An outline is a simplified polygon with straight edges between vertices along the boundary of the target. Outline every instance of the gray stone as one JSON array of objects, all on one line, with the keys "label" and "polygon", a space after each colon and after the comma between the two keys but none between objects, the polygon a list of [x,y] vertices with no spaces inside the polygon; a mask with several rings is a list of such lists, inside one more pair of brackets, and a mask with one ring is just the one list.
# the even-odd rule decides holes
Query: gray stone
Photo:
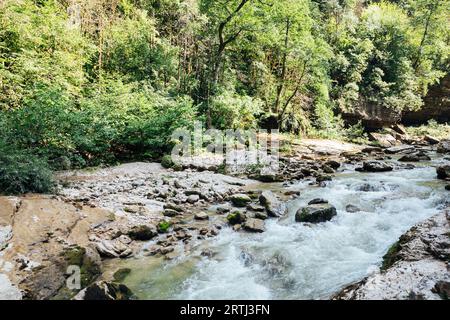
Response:
[{"label": "gray stone", "polygon": [[438,179],[444,179],[442,180],[450,179],[450,165],[443,165],[445,166],[441,166],[436,169],[437,171]]},{"label": "gray stone", "polygon": [[437,148],[437,152],[440,153],[450,153],[450,140],[443,140],[438,144]]},{"label": "gray stone", "polygon": [[261,204],[265,207],[267,212],[269,216],[275,217],[279,217],[285,214],[286,208],[284,204],[280,201],[277,198],[273,192],[269,191],[263,191],[260,196],[259,199]]},{"label": "gray stone", "polygon": [[336,208],[329,204],[313,204],[299,209],[296,214],[295,217],[296,222],[305,222],[316,223],[328,221],[332,219],[337,213]]},{"label": "gray stone", "polygon": [[362,210],[356,206],[355,206],[351,204],[350,204],[346,206],[346,211],[350,213],[360,212]]},{"label": "gray stone", "polygon": [[363,171],[372,172],[383,172],[392,171],[393,169],[394,168],[390,165],[384,162],[372,160],[371,161],[367,161],[363,162]]},{"label": "gray stone", "polygon": [[254,218],[248,218],[243,224],[243,228],[248,231],[255,232],[264,232],[265,230],[265,225],[263,220]]},{"label": "gray stone", "polygon": [[230,197],[230,200],[234,206],[239,207],[244,207],[253,200],[247,195],[245,194],[235,194]]}]

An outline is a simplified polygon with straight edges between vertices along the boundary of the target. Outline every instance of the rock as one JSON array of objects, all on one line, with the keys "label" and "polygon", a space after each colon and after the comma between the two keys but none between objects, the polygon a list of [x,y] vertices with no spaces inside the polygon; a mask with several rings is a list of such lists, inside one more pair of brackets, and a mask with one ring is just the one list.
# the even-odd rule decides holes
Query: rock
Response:
[{"label": "rock", "polygon": [[189,196],[188,195],[187,202],[191,204],[198,202],[200,198],[199,195],[194,194]]},{"label": "rock", "polygon": [[437,173],[438,179],[444,179],[442,180],[450,179],[450,165],[444,165],[437,168]]},{"label": "rock", "polygon": [[435,145],[440,143],[440,140],[430,135],[425,135],[422,139],[431,145]]},{"label": "rock", "polygon": [[324,204],[328,203],[328,201],[321,198],[316,198],[308,202],[308,205],[317,204]]},{"label": "rock", "polygon": [[328,175],[320,175],[316,177],[316,180],[319,184],[326,181],[332,181],[332,177]]},{"label": "rock", "polygon": [[239,207],[244,207],[253,200],[247,195],[245,194],[235,194],[230,197],[230,200],[234,206]]},{"label": "rock", "polygon": [[384,150],[382,148],[378,147],[366,147],[362,149],[361,152],[370,154],[373,153],[380,153]]},{"label": "rock", "polygon": [[350,204],[346,206],[346,211],[350,213],[360,212],[361,211],[359,207],[358,209],[358,207],[351,204]]},{"label": "rock", "polygon": [[231,225],[242,224],[247,218],[244,213],[243,213],[239,211],[235,211],[227,215],[227,220]]},{"label": "rock", "polygon": [[249,178],[257,180],[263,182],[267,183],[274,182],[279,182],[283,180],[283,178],[281,175],[275,174],[251,174],[253,175],[249,175]]},{"label": "rock", "polygon": [[450,184],[445,186],[445,190],[446,190],[450,191]]},{"label": "rock", "polygon": [[367,161],[363,162],[363,166],[362,170],[364,171],[371,172],[383,172],[392,171],[393,169],[393,167],[383,162],[372,160],[371,161]]},{"label": "rock", "polygon": [[323,203],[321,204],[317,204],[309,205],[303,208],[301,208],[296,212],[295,219],[296,222],[305,222],[316,223],[328,221],[332,219],[337,213],[336,208],[329,204]]},{"label": "rock", "polygon": [[394,154],[403,152],[411,150],[414,150],[414,147],[409,145],[399,145],[401,146],[396,146],[385,149],[384,152],[388,154]]},{"label": "rock", "polygon": [[284,215],[286,209],[284,204],[279,201],[273,192],[267,190],[262,192],[259,198],[260,203],[264,206],[269,216],[275,217],[279,217],[283,215]]},{"label": "rock", "polygon": [[450,153],[450,140],[443,140],[438,144],[437,148],[437,152],[440,153]]},{"label": "rock", "polygon": [[121,252],[117,252],[115,247],[113,243],[112,242],[107,240],[103,240],[103,241],[96,243],[96,248],[99,254],[103,257],[111,258],[115,258],[119,257],[120,253]]},{"label": "rock", "polygon": [[182,212],[184,211],[182,207],[178,205],[171,203],[167,203],[165,204],[164,204],[163,208],[166,209],[173,210],[181,213]]},{"label": "rock", "polygon": [[449,300],[450,298],[450,282],[448,281],[438,281],[432,290],[433,292],[439,294],[443,300]]},{"label": "rock", "polygon": [[252,211],[259,212],[263,212],[265,211],[265,207],[257,204],[251,203],[247,205],[247,209]]},{"label": "rock", "polygon": [[141,241],[146,241],[151,239],[158,234],[157,231],[156,227],[152,225],[139,225],[133,227],[129,230],[128,235],[131,239]]},{"label": "rock", "polygon": [[129,268],[120,268],[122,269],[118,269],[113,275],[113,277],[114,281],[118,282],[122,282],[131,272],[131,269]]},{"label": "rock", "polygon": [[335,170],[337,170],[341,165],[340,163],[334,160],[330,160],[325,163],[325,164],[330,167],[334,169]]},{"label": "rock", "polygon": [[194,215],[194,219],[199,220],[208,220],[209,218],[208,214],[203,212],[199,212],[201,213],[197,213]]},{"label": "rock", "polygon": [[170,209],[166,209],[165,211],[164,209],[163,215],[167,217],[174,217],[180,214],[180,212],[175,210]]},{"label": "rock", "polygon": [[407,132],[404,126],[400,124],[394,124],[392,127],[393,130],[398,133],[402,135],[406,135],[407,133]]},{"label": "rock", "polygon": [[405,155],[398,160],[398,161],[403,162],[414,162],[427,161],[431,160],[431,158],[423,152],[416,152],[418,153],[414,153]]},{"label": "rock", "polygon": [[114,282],[99,281],[80,291],[74,298],[74,300],[131,300],[135,298],[131,290],[126,286],[122,284],[112,283]]},{"label": "rock", "polygon": [[322,168],[322,169],[325,173],[330,174],[335,173],[334,169],[327,165],[323,165]]},{"label": "rock", "polygon": [[390,134],[386,134],[376,133],[373,132],[368,134],[369,138],[371,141],[375,141],[378,145],[384,148],[388,148],[393,146],[397,144],[397,140]]},{"label": "rock", "polygon": [[252,218],[248,218],[243,224],[243,228],[248,231],[255,232],[264,232],[265,230],[264,221],[260,219]]},{"label": "rock", "polygon": [[268,214],[265,212],[255,212],[255,218],[262,219],[262,220],[266,220],[268,218]]}]

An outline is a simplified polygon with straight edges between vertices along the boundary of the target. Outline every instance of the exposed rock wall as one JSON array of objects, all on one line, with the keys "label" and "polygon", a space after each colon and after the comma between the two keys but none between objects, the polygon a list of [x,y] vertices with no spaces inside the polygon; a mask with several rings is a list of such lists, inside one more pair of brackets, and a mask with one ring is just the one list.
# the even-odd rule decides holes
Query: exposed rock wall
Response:
[{"label": "exposed rock wall", "polygon": [[429,119],[434,119],[440,122],[450,122],[450,74],[447,74],[439,83],[431,87],[427,95],[424,99],[424,106],[421,110],[413,112],[405,112],[403,116],[402,122],[409,125],[414,125],[426,123]]}]

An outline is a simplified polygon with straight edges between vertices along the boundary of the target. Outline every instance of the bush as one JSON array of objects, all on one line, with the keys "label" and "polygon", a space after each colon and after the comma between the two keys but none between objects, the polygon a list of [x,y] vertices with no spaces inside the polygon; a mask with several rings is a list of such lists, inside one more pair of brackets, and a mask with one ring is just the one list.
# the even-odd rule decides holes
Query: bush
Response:
[{"label": "bush", "polygon": [[7,194],[19,194],[31,192],[34,193],[47,193],[52,191],[54,187],[53,176],[51,170],[46,162],[27,152],[14,150],[12,147],[0,144],[0,193]]}]

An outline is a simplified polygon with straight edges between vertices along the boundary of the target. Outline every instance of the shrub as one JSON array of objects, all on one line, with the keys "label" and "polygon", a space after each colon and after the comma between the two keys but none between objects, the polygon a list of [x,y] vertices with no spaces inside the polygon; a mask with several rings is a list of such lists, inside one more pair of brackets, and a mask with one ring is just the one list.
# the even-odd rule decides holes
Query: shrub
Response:
[{"label": "shrub", "polygon": [[27,152],[14,150],[13,148],[0,143],[0,193],[7,194],[19,194],[31,192],[36,193],[47,193],[52,191],[54,187],[52,172],[46,162]]}]

